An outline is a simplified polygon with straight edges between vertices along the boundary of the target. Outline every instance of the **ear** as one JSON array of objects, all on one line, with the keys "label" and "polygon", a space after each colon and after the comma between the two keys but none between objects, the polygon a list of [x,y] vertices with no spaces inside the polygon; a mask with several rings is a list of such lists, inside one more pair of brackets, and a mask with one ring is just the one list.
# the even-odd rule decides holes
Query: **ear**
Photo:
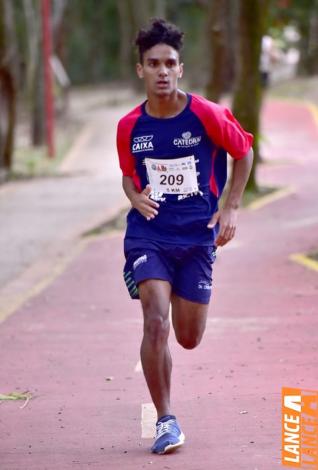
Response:
[{"label": "ear", "polygon": [[136,70],[137,76],[141,79],[145,78],[144,77],[143,69],[143,65],[141,63],[137,63],[136,66]]},{"label": "ear", "polygon": [[179,77],[177,78],[182,78],[184,69],[183,66],[185,64],[181,63],[180,62],[179,69]]}]

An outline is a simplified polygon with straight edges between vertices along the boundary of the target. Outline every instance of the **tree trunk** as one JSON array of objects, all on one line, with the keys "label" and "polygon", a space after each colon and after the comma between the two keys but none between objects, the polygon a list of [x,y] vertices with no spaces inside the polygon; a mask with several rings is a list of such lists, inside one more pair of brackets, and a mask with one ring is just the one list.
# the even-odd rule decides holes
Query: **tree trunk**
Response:
[{"label": "tree trunk", "polygon": [[43,145],[45,141],[44,116],[43,74],[41,47],[40,10],[33,4],[32,0],[23,0],[24,14],[25,14],[27,35],[28,56],[27,65],[27,82],[28,98],[31,116],[31,143],[36,146]]},{"label": "tree trunk", "polygon": [[259,160],[259,119],[261,104],[262,93],[260,80],[259,65],[262,37],[264,33],[269,4],[269,0],[239,0],[238,32],[237,70],[233,104],[233,112],[244,128],[254,134],[254,161],[247,188],[251,190],[257,190],[256,173],[256,167]]},{"label": "tree trunk", "polygon": [[210,59],[209,78],[206,90],[207,98],[212,101],[217,102],[220,100],[224,87],[224,82],[226,63],[226,15],[228,14],[227,5],[227,0],[219,0],[211,2],[210,1],[208,13],[208,38],[210,46]]},{"label": "tree trunk", "polygon": [[309,36],[308,53],[308,71],[309,75],[318,75],[318,0],[315,0],[310,18]]},{"label": "tree trunk", "polygon": [[0,167],[4,168],[9,170],[12,167],[14,144],[15,114],[16,104],[16,95],[13,76],[8,68],[4,68],[0,67],[0,101],[1,105],[0,118]]},{"label": "tree trunk", "polygon": [[31,92],[30,108],[31,112],[31,137],[32,145],[37,146],[42,146],[45,142],[45,128],[44,93],[43,65],[42,60],[39,57],[35,68]]},{"label": "tree trunk", "polygon": [[131,77],[133,69],[132,66],[132,55],[131,51],[132,47],[132,24],[130,15],[129,4],[128,0],[118,0],[116,3],[119,16],[119,31],[120,45],[119,57],[120,79],[127,80]]},{"label": "tree trunk", "polygon": [[308,18],[306,22],[302,22],[302,23],[298,25],[300,35],[299,48],[300,56],[298,65],[297,70],[297,74],[300,76],[307,76],[308,74],[308,62],[309,40],[309,15]]},{"label": "tree trunk", "polygon": [[68,0],[53,0],[53,4],[52,13],[53,14],[52,21],[52,27],[53,47],[54,53],[59,57],[62,62],[64,61],[64,31],[64,19],[65,13],[67,6]]},{"label": "tree trunk", "polygon": [[227,24],[226,33],[226,41],[227,61],[225,71],[225,80],[224,91],[232,91],[236,72],[235,68],[236,54],[237,24],[238,8],[238,4],[237,0],[228,0],[228,12],[226,26]]},{"label": "tree trunk", "polygon": [[14,139],[16,99],[16,95],[14,75],[12,71],[13,67],[13,61],[10,55],[10,44],[7,44],[7,38],[11,36],[13,24],[11,24],[12,15],[10,15],[10,9],[12,5],[8,3],[11,0],[0,0],[0,168],[8,170],[12,167],[14,143]]},{"label": "tree trunk", "polygon": [[165,18],[166,16],[166,0],[155,0],[155,3],[154,14],[156,17]]}]

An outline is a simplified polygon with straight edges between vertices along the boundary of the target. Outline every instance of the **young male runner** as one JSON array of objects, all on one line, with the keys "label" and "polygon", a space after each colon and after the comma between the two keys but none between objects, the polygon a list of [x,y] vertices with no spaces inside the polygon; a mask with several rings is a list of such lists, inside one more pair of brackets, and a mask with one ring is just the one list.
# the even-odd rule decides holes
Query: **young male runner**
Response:
[{"label": "young male runner", "polygon": [[[123,188],[132,206],[127,218],[127,228],[124,244],[126,262],[123,275],[132,298],[140,298],[144,320],[144,332],[141,348],[141,360],[146,381],[158,415],[155,441],[151,452],[161,454],[173,451],[184,443],[185,438],[170,408],[170,384],[172,363],[168,345],[169,325],[169,306],[172,306],[172,323],[177,340],[184,348],[191,349],[198,345],[204,332],[211,293],[211,276],[216,247],[224,245],[234,237],[237,220],[237,212],[252,164],[252,135],[244,131],[228,109],[208,101],[201,96],[186,93],[178,88],[178,79],[182,77],[183,69],[179,54],[182,45],[183,35],[177,28],[161,19],[154,19],[148,29],[139,31],[136,41],[139,51],[140,61],[137,65],[137,75],[144,80],[147,100],[121,119],[118,125],[117,143],[120,164],[123,174]],[[226,183],[227,152],[234,158],[233,176],[230,189],[222,209],[218,209],[218,200]]]}]

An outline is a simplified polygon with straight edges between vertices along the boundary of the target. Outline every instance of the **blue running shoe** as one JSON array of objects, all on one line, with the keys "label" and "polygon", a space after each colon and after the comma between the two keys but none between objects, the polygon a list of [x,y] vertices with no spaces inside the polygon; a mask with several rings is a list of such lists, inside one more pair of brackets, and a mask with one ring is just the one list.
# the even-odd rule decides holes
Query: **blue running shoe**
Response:
[{"label": "blue running shoe", "polygon": [[185,437],[180,428],[176,420],[176,417],[172,415],[167,415],[160,418],[156,424],[156,434],[155,441],[151,449],[152,453],[163,454],[172,452],[184,444]]}]

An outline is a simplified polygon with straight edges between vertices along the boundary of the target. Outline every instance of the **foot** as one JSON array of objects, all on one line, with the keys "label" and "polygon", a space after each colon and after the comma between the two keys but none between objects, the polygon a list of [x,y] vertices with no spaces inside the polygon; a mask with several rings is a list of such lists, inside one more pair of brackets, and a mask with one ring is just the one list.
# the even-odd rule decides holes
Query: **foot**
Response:
[{"label": "foot", "polygon": [[176,420],[176,417],[172,415],[167,415],[160,418],[156,424],[156,436],[155,441],[151,449],[152,453],[163,454],[172,452],[184,444],[185,437],[180,428]]}]

